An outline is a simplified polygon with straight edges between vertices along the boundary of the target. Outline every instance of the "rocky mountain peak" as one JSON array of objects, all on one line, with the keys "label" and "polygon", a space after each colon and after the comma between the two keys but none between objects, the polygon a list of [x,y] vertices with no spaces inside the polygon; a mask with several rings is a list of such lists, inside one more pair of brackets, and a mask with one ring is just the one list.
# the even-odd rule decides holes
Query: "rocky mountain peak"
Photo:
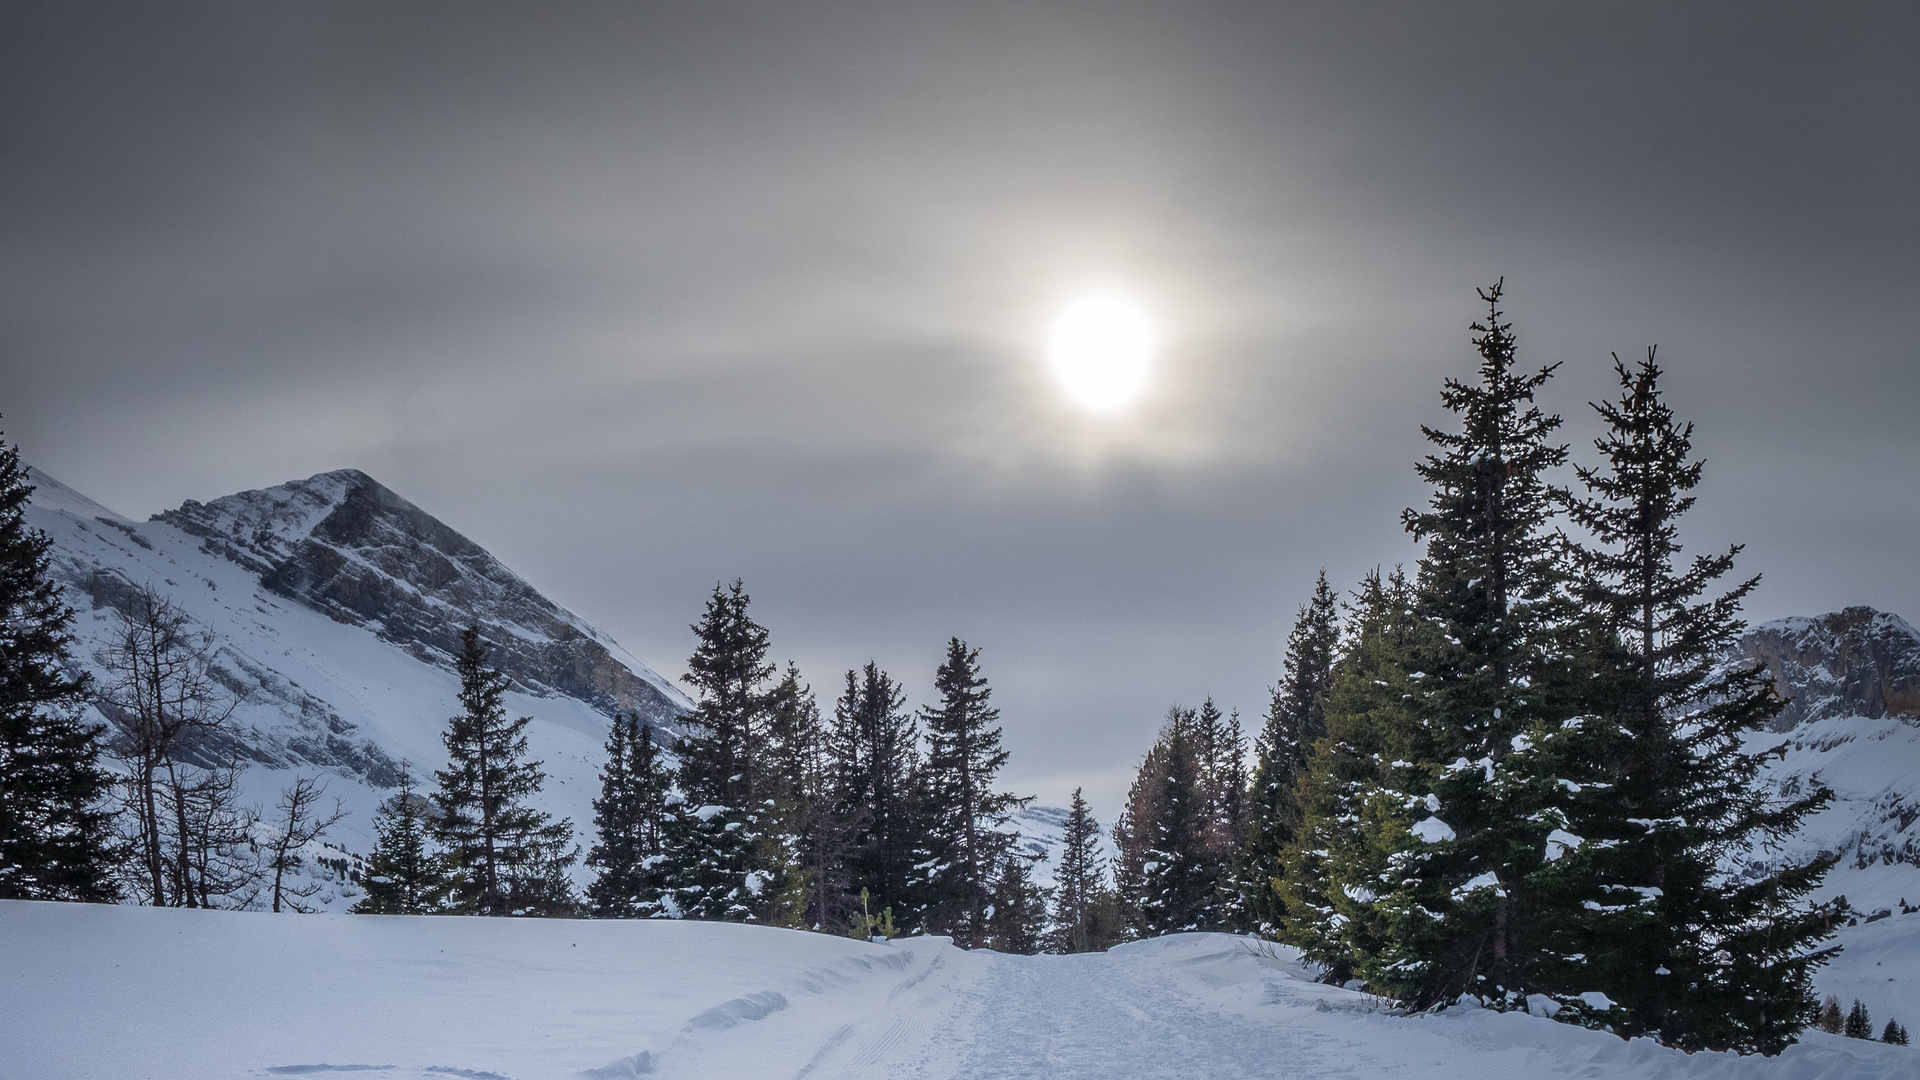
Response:
[{"label": "rocky mountain peak", "polygon": [[1889,715],[1920,719],[1920,633],[1899,616],[1860,605],[1817,617],[1795,617],[1762,624],[1745,635],[1735,647],[1734,657],[1763,662],[1774,677],[1777,689],[1789,702],[1775,722],[1775,730],[1786,731],[1810,721],[1836,716],[1857,715],[1875,719]]},{"label": "rocky mountain peak", "polygon": [[199,538],[204,549],[248,568],[267,591],[316,609],[339,622],[361,625],[428,662],[450,667],[465,627],[478,624],[494,665],[534,693],[560,693],[586,701],[607,713],[632,711],[651,721],[667,721],[686,704],[677,691],[581,619],[551,602],[480,546],[358,469],[342,469],[260,490],[240,492],[204,504],[190,501],[153,519]]}]

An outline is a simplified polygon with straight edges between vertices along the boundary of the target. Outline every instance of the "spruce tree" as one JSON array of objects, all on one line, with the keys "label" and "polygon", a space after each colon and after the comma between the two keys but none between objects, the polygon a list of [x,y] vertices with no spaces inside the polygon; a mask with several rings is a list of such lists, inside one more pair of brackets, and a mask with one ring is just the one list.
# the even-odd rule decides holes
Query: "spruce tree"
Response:
[{"label": "spruce tree", "polygon": [[1527,749],[1567,720],[1571,674],[1564,564],[1552,525],[1559,495],[1545,474],[1565,461],[1567,450],[1549,439],[1561,422],[1534,405],[1534,394],[1553,371],[1519,372],[1511,326],[1501,320],[1499,285],[1481,292],[1489,317],[1473,325],[1481,361],[1476,384],[1446,380],[1441,401],[1461,419],[1459,431],[1422,430],[1439,451],[1415,466],[1434,491],[1425,512],[1406,511],[1403,524],[1426,548],[1408,607],[1375,577],[1361,606],[1369,610],[1336,674],[1326,713],[1328,731],[1303,786],[1303,825],[1289,860],[1287,925],[1308,955],[1340,975],[1357,975],[1373,989],[1423,1009],[1468,991],[1503,1006],[1521,1001],[1538,942],[1527,937],[1539,925],[1524,880],[1542,865],[1555,824],[1550,801],[1559,788]]},{"label": "spruce tree", "polygon": [[1246,740],[1237,709],[1231,709],[1221,722],[1210,779],[1209,802],[1211,808],[1208,845],[1217,874],[1216,884],[1223,927],[1238,932],[1247,930],[1254,925],[1254,914],[1249,903],[1245,862],[1252,821],[1248,806],[1248,777],[1245,760]]},{"label": "spruce tree", "polygon": [[[1739,547],[1682,561],[1678,521],[1693,505],[1703,466],[1691,457],[1691,425],[1678,422],[1663,400],[1653,351],[1633,369],[1614,358],[1622,397],[1593,406],[1608,428],[1595,444],[1603,464],[1576,470],[1588,497],[1569,501],[1571,517],[1593,540],[1575,552],[1590,673],[1582,682],[1587,714],[1572,738],[1581,757],[1606,763],[1598,781],[1564,793],[1567,831],[1582,842],[1555,861],[1570,915],[1559,922],[1549,954],[1584,956],[1577,966],[1552,973],[1563,991],[1602,990],[1622,1006],[1596,1018],[1624,1035],[1649,1034],[1682,1048],[1779,1052],[1815,1009],[1810,971],[1832,953],[1814,947],[1830,933],[1831,912],[1803,902],[1833,859],[1781,860],[1765,853],[1832,796],[1819,786],[1791,798],[1775,798],[1756,782],[1770,746],[1747,743],[1781,708],[1763,666],[1722,661],[1744,628],[1737,610],[1759,580],[1753,577],[1715,593],[1716,583],[1732,569]],[[1588,770],[1582,763],[1561,761],[1557,771],[1570,776]]]},{"label": "spruce tree", "polygon": [[25,508],[33,490],[15,447],[0,441],[0,898],[110,902],[119,895],[114,879],[118,857],[111,814],[104,804],[111,780],[99,764],[103,731],[81,719],[88,682],[84,674],[69,674],[72,610],[62,602],[59,588],[50,575],[50,539],[25,524]]},{"label": "spruce tree", "polygon": [[1845,1021],[1843,1033],[1846,1037],[1865,1040],[1873,1039],[1872,1023],[1869,1011],[1862,1001],[1855,999]]},{"label": "spruce tree", "polygon": [[1890,1019],[1882,1033],[1881,1041],[1888,1044],[1899,1045],[1909,1045],[1910,1039],[1906,1029],[1896,1021]]},{"label": "spruce tree", "polygon": [[767,772],[775,778],[779,831],[792,854],[802,925],[835,933],[848,927],[857,904],[847,863],[861,817],[842,806],[840,779],[831,750],[830,738],[811,687],[802,681],[797,667],[790,662],[771,695]]},{"label": "spruce tree", "polygon": [[921,818],[919,736],[913,716],[907,711],[904,690],[871,661],[860,671],[847,671],[844,692],[836,703],[830,748],[837,780],[837,813],[841,820],[855,823],[847,862],[850,891],[867,890],[874,910],[891,910],[896,923],[903,928],[916,926],[925,885],[914,869],[925,860],[930,845]]},{"label": "spruce tree", "polygon": [[1244,823],[1246,798],[1245,741],[1237,710],[1223,714],[1209,695],[1195,714],[1193,736],[1198,757],[1207,847],[1223,873],[1231,867],[1235,849],[1239,846],[1239,831]]},{"label": "spruce tree", "polygon": [[1155,934],[1212,928],[1218,925],[1218,867],[1207,839],[1208,815],[1201,746],[1190,714],[1173,722],[1166,745],[1166,767],[1156,779],[1160,786],[1158,813],[1150,824],[1146,886],[1142,907],[1146,929]]},{"label": "spruce tree", "polygon": [[414,915],[435,913],[445,909],[452,885],[444,860],[430,848],[424,802],[414,791],[412,776],[403,767],[399,791],[381,805],[375,822],[376,846],[367,860],[362,884],[366,894],[350,911],[362,914]]},{"label": "spruce tree", "polygon": [[1282,851],[1286,871],[1281,886],[1283,936],[1323,968],[1329,981],[1343,982],[1390,962],[1381,958],[1399,943],[1417,943],[1431,920],[1405,918],[1406,909],[1391,902],[1397,869],[1425,840],[1441,841],[1447,832],[1424,798],[1426,763],[1432,761],[1431,734],[1415,702],[1428,675],[1417,663],[1435,632],[1414,612],[1414,588],[1398,568],[1392,573],[1369,572],[1347,610],[1348,639],[1335,665],[1324,708],[1326,734],[1316,742],[1298,786],[1301,821],[1293,842]]},{"label": "spruce tree", "polygon": [[1100,829],[1079,787],[1072,794],[1057,870],[1050,944],[1053,951],[1067,953],[1096,951],[1106,946],[1113,927],[1101,925],[1106,890],[1104,860],[1099,847]]},{"label": "spruce tree", "polygon": [[790,662],[768,696],[764,764],[760,772],[765,779],[765,793],[790,812],[798,811],[818,787],[826,750],[826,734],[816,699],[810,686],[803,681],[797,666]]},{"label": "spruce tree", "polygon": [[1336,600],[1323,571],[1319,572],[1311,601],[1302,606],[1288,638],[1280,683],[1273,688],[1266,718],[1255,744],[1255,763],[1249,795],[1249,825],[1240,872],[1245,906],[1253,929],[1268,936],[1278,934],[1284,910],[1278,891],[1278,880],[1284,876],[1284,854],[1300,827],[1301,813],[1297,790],[1316,742],[1325,735],[1325,712],[1339,636]]},{"label": "spruce tree", "polygon": [[681,717],[687,733],[674,746],[680,761],[676,809],[669,815],[665,836],[667,887],[674,911],[687,918],[784,924],[798,920],[798,897],[790,853],[784,850],[767,749],[771,698],[767,684],[777,667],[766,659],[770,635],[749,614],[750,599],[738,579],[729,586],[716,585],[700,623],[693,627],[699,639],[686,679],[700,694],[694,711]]},{"label": "spruce tree", "polygon": [[1184,931],[1223,929],[1227,923],[1221,888],[1220,864],[1211,840],[1210,796],[1205,774],[1205,731],[1195,710],[1174,706],[1156,743],[1143,760],[1114,836],[1121,855],[1121,879],[1129,892],[1123,898],[1140,933],[1155,935]]},{"label": "spruce tree", "polygon": [[1032,881],[1033,860],[1023,855],[1012,853],[999,861],[999,868],[990,895],[990,902],[983,915],[985,931],[982,942],[984,946],[1002,953],[1030,955],[1040,952],[1044,946],[1047,914],[1047,892]]},{"label": "spruce tree", "polygon": [[768,631],[752,619],[742,580],[726,587],[716,585],[700,623],[692,626],[699,640],[685,679],[701,693],[694,712],[684,718],[690,730],[679,750],[683,760],[683,789],[689,782],[720,805],[736,809],[748,807],[766,780],[759,775],[763,763],[768,706],[767,684],[777,667],[766,659],[769,643]]},{"label": "spruce tree", "polygon": [[985,920],[1002,861],[1007,857],[1015,837],[1004,829],[1014,811],[1031,800],[994,790],[994,779],[1009,755],[1002,745],[997,710],[990,705],[991,691],[978,666],[979,652],[957,638],[950,639],[945,660],[937,670],[935,682],[940,704],[922,708],[920,718],[927,732],[928,752],[924,768],[926,801],[924,819],[935,858],[927,886],[925,921],[930,930],[951,935],[960,948],[981,946],[989,936]]},{"label": "spruce tree", "polygon": [[584,861],[599,874],[587,890],[591,913],[595,918],[634,918],[654,916],[660,912],[663,825],[670,780],[653,739],[652,728],[635,713],[615,716],[606,746],[608,758],[601,775],[602,795],[594,801],[596,838]]},{"label": "spruce tree", "polygon": [[1539,916],[1521,880],[1541,867],[1555,823],[1549,810],[1556,786],[1525,750],[1569,718],[1563,687],[1569,683],[1564,564],[1552,525],[1559,498],[1546,473],[1566,462],[1567,448],[1551,441],[1561,418],[1542,412],[1533,399],[1554,368],[1525,373],[1517,369],[1516,340],[1499,307],[1501,285],[1480,292],[1489,315],[1473,325],[1481,361],[1476,384],[1447,379],[1441,400],[1460,420],[1458,432],[1422,427],[1438,451],[1415,467],[1433,490],[1427,510],[1404,512],[1404,527],[1426,546],[1417,577],[1417,612],[1440,636],[1421,664],[1425,676],[1415,699],[1433,739],[1430,772],[1413,769],[1376,785],[1371,798],[1406,805],[1433,795],[1432,812],[1452,836],[1398,851],[1374,888],[1380,914],[1402,926],[1387,950],[1364,965],[1363,977],[1378,990],[1424,1008],[1468,991],[1506,1005],[1522,1000],[1537,943],[1526,938]]},{"label": "spruce tree", "polygon": [[569,914],[574,903],[564,873],[573,860],[571,821],[555,821],[526,802],[545,783],[540,761],[527,761],[528,741],[524,731],[531,717],[508,720],[502,702],[509,680],[486,664],[487,652],[475,623],[462,634],[462,650],[456,661],[463,712],[450,719],[442,738],[449,755],[449,768],[435,773],[440,786],[435,796],[441,813],[434,832],[446,848],[457,883],[455,904],[484,916]]}]

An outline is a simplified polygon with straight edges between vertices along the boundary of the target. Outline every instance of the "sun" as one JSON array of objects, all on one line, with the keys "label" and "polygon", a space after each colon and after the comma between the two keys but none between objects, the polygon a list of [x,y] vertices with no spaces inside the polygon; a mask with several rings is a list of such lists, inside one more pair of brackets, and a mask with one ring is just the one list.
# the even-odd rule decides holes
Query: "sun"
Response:
[{"label": "sun", "polygon": [[1073,300],[1055,316],[1048,339],[1048,358],[1069,397],[1084,408],[1096,412],[1114,412],[1138,396],[1145,387],[1155,346],[1153,327],[1143,308],[1128,298],[1112,293],[1088,293]]}]

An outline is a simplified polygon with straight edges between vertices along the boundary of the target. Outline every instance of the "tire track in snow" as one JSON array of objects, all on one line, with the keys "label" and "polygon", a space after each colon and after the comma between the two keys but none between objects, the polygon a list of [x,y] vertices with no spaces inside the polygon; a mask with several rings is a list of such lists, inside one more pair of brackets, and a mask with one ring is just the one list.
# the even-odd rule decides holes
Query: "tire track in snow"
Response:
[{"label": "tire track in snow", "polygon": [[815,1074],[850,1080],[892,1080],[904,1077],[928,1077],[950,1071],[941,1069],[940,1035],[952,1027],[954,994],[948,978],[955,974],[948,958],[962,956],[948,948],[940,948],[922,970],[888,990],[878,1023],[850,1025],[834,1036],[795,1078]]}]

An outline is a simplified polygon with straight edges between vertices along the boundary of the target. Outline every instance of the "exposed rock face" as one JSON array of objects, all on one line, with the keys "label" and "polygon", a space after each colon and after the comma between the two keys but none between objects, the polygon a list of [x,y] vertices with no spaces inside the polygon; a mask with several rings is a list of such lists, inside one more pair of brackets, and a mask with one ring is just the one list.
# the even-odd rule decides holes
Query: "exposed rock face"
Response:
[{"label": "exposed rock face", "polygon": [[1735,657],[1764,662],[1775,679],[1777,691],[1790,700],[1772,727],[1785,732],[1813,720],[1852,715],[1876,719],[1889,715],[1920,719],[1920,633],[1898,616],[1865,607],[1853,607],[1818,617],[1796,617],[1762,624],[1743,637],[1734,650]]},{"label": "exposed rock face", "polygon": [[204,548],[252,570],[266,590],[321,611],[339,622],[363,626],[424,660],[450,668],[464,628],[476,622],[489,649],[489,662],[532,693],[558,693],[583,700],[608,713],[634,711],[650,722],[669,721],[679,709],[665,688],[634,673],[639,663],[613,653],[619,646],[543,596],[478,545],[358,470],[335,471],[268,489],[244,492],[203,504],[190,501],[153,519],[200,538]]}]

